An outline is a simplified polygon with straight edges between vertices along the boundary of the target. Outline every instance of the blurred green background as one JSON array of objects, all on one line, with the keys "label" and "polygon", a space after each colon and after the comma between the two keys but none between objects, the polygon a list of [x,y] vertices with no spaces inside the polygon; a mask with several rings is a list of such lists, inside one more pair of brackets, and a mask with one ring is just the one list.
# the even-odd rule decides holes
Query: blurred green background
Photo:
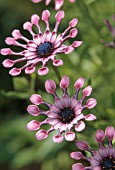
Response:
[{"label": "blurred green background", "polygon": [[[107,125],[111,125],[115,127],[115,50],[107,47],[100,43],[100,39],[103,39],[108,42],[112,41],[112,38],[103,21],[107,18],[115,27],[115,24],[112,19],[112,16],[115,12],[115,0],[78,0],[72,4],[65,0],[65,4],[62,8],[65,12],[65,17],[62,21],[59,28],[59,34],[67,28],[69,22],[72,18],[77,17],[79,21],[77,26],[79,33],[75,39],[84,41],[83,45],[76,49],[75,51],[68,55],[58,55],[57,58],[63,59],[64,63],[63,67],[58,67],[62,76],[66,74],[70,77],[69,95],[73,95],[75,91],[73,87],[75,80],[81,76],[85,77],[85,86],[89,84],[93,85],[93,90],[92,97],[97,98],[98,105],[93,110],[85,110],[84,114],[92,113],[97,116],[97,120],[93,122],[86,122],[86,129],[81,133],[77,133],[77,138],[87,141],[94,150],[98,147],[94,139],[94,136],[96,129],[100,128],[104,130]],[[44,84],[45,80],[53,77],[57,84],[57,91],[59,91],[59,84],[57,78],[51,67],[49,74],[43,77],[38,76],[36,72],[30,76],[23,73],[17,77],[11,77],[8,73],[9,70],[4,68],[1,63],[8,56],[0,56],[0,170],[66,170],[70,170],[72,165],[75,161],[70,158],[69,154],[77,149],[74,142],[69,142],[65,141],[60,144],[56,144],[52,142],[52,137],[55,132],[50,134],[48,138],[43,141],[38,141],[35,139],[34,132],[27,131],[26,126],[27,123],[34,118],[26,112],[26,106],[30,103],[29,98],[32,93],[38,93],[43,95],[43,99],[47,101],[52,100],[52,96],[45,92]],[[31,15],[35,13],[41,16],[42,9],[49,9],[51,13],[50,24],[52,30],[55,24],[55,14],[53,1],[48,7],[45,7],[44,1],[38,4],[34,4],[29,0],[0,0],[0,49],[9,46],[6,46],[4,41],[7,36],[11,36],[12,29],[20,29],[23,33],[22,26],[24,22],[30,20]],[[73,40],[69,40],[67,43],[72,43]],[[43,22],[40,26],[44,28]]]}]

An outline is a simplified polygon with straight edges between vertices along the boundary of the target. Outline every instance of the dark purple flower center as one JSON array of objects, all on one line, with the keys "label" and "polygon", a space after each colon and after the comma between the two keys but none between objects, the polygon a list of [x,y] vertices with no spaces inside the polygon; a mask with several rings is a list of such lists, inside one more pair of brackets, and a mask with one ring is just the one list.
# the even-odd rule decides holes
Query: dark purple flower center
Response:
[{"label": "dark purple flower center", "polygon": [[48,42],[43,42],[45,43],[40,44],[37,48],[38,57],[42,58],[46,58],[46,57],[51,55],[54,50],[53,45],[52,44]]},{"label": "dark purple flower center", "polygon": [[70,123],[74,118],[75,117],[73,109],[69,108],[70,107],[65,107],[65,108],[61,110],[61,114],[60,118],[61,116],[61,121],[64,123]]},{"label": "dark purple flower center", "polygon": [[115,160],[111,157],[106,157],[108,158],[104,158],[102,162],[102,169],[105,170],[115,170]]}]

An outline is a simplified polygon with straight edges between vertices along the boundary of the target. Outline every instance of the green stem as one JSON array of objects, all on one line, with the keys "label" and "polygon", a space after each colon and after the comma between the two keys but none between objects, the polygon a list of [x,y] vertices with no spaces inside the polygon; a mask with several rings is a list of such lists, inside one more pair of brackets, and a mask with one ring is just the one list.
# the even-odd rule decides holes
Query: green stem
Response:
[{"label": "green stem", "polygon": [[33,93],[35,90],[35,81],[36,77],[35,74],[31,74],[30,89],[30,93]]},{"label": "green stem", "polygon": [[59,81],[59,84],[61,80],[61,76],[59,71],[58,68],[52,65],[52,67]]}]

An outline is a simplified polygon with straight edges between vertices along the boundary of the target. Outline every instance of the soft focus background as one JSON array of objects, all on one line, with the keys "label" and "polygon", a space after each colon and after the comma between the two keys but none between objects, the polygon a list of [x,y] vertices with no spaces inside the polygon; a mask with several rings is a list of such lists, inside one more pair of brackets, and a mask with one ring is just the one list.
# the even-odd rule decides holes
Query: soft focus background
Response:
[{"label": "soft focus background", "polygon": [[[107,125],[111,125],[115,127],[115,49],[109,48],[100,43],[100,39],[103,39],[108,42],[112,41],[112,38],[107,28],[104,23],[104,19],[109,19],[111,23],[115,26],[115,24],[112,19],[112,16],[115,12],[115,0],[77,0],[76,3],[72,4],[65,0],[65,4],[62,8],[65,12],[65,17],[62,21],[59,28],[59,33],[66,29],[68,23],[72,18],[77,17],[79,21],[77,26],[79,33],[75,39],[84,41],[83,45],[76,49],[75,51],[68,55],[58,55],[58,58],[63,59],[64,63],[63,67],[58,67],[62,76],[66,74],[70,77],[69,95],[73,95],[75,91],[73,87],[75,80],[81,76],[85,77],[85,86],[89,84],[93,85],[93,90],[92,97],[97,98],[98,104],[93,110],[85,110],[83,114],[92,113],[97,116],[97,120],[93,122],[86,122],[86,129],[81,133],[77,133],[77,138],[85,140],[95,149],[98,147],[94,139],[94,136],[96,129],[100,128],[104,130]],[[0,56],[0,170],[70,170],[72,165],[75,161],[70,158],[69,154],[77,149],[74,142],[69,142],[65,141],[60,144],[56,144],[52,142],[52,137],[55,132],[49,135],[49,137],[43,141],[37,141],[35,138],[35,133],[27,131],[26,126],[27,123],[34,118],[26,112],[26,108],[28,104],[30,104],[29,98],[32,93],[38,93],[42,95],[44,100],[49,101],[53,98],[45,92],[44,85],[45,80],[52,78],[57,82],[57,91],[59,88],[59,84],[57,78],[51,67],[49,74],[44,77],[39,77],[36,72],[30,76],[23,73],[17,77],[11,77],[8,73],[9,69],[2,68],[2,61],[8,56]],[[4,40],[7,36],[11,36],[12,29],[20,29],[23,33],[22,26],[24,22],[30,20],[31,15],[35,13],[41,16],[42,10],[49,9],[51,13],[50,22],[51,28],[53,29],[55,22],[55,14],[53,1],[48,7],[45,7],[44,0],[38,4],[34,4],[29,0],[0,0],[0,48],[7,47]],[[43,22],[40,27],[44,27]],[[68,44],[74,40],[69,40]]]}]

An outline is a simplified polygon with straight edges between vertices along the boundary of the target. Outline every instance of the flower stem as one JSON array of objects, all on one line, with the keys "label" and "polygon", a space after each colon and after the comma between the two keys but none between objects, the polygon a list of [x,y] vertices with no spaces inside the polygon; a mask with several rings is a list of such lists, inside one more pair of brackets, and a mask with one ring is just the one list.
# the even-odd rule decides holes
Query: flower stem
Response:
[{"label": "flower stem", "polygon": [[60,83],[61,79],[61,76],[59,71],[58,68],[52,65],[52,67]]},{"label": "flower stem", "polygon": [[30,93],[33,93],[35,89],[35,80],[36,78],[35,74],[33,74],[31,75],[30,88]]}]

